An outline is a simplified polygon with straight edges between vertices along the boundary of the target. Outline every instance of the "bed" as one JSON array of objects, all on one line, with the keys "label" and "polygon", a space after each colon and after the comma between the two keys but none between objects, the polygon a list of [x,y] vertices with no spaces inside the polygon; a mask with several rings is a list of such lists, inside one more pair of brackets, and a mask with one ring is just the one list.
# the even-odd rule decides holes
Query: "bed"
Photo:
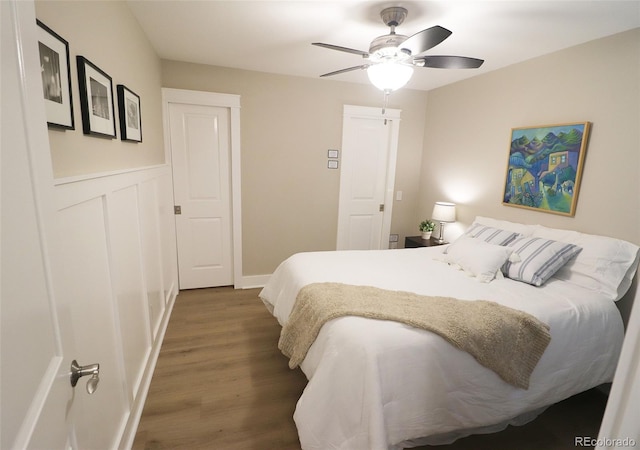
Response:
[{"label": "bed", "polygon": [[[415,293],[424,296],[443,296],[466,301],[487,300],[527,314],[547,325],[551,339],[531,373],[527,389],[512,385],[464,351],[458,349],[438,334],[394,321],[354,316],[340,316],[324,324],[299,366],[309,381],[297,404],[294,417],[303,449],[397,449],[449,443],[466,435],[499,431],[510,424],[520,425],[532,420],[553,403],[612,380],[624,336],[623,322],[615,303],[628,290],[638,265],[638,246],[620,240],[575,232],[478,217],[463,236],[450,245],[400,250],[311,252],[295,254],[280,264],[259,295],[281,326],[286,327],[300,291],[307,286],[328,282]],[[528,274],[532,261],[546,250],[531,251],[532,242],[559,245],[551,269],[547,260],[544,268]]]}]

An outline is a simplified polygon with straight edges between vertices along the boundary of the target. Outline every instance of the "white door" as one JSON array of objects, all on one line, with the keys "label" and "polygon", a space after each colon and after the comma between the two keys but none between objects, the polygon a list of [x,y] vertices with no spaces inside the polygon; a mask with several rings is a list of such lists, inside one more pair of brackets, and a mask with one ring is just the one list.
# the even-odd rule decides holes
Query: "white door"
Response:
[{"label": "white door", "polygon": [[[610,449],[633,448],[640,445],[640,428],[637,423],[640,416],[640,288],[637,288],[632,309],[625,333],[625,338],[601,425],[596,446],[596,450]],[[636,277],[640,276],[640,273],[636,273]]]},{"label": "white door", "polygon": [[233,274],[230,165],[230,132],[228,108],[184,103],[169,103],[168,108],[171,152],[174,182],[174,199],[176,207],[176,225],[180,289],[185,289],[232,285],[234,281]]},{"label": "white door", "polygon": [[[36,120],[45,120],[44,107],[24,97],[20,77],[24,76],[27,83],[34,81],[20,67],[23,62],[17,52],[19,40],[24,38],[28,42],[34,30],[29,24],[30,19],[36,26],[32,3],[0,1],[2,70],[1,80],[2,102],[2,123],[0,165],[1,207],[0,316],[1,369],[0,378],[0,448],[23,448],[32,445],[32,428],[39,429],[41,423],[49,421],[53,424],[48,434],[52,447],[61,448],[66,444],[66,426],[64,418],[66,386],[56,382],[56,376],[63,367],[63,351],[50,278],[51,265],[46,255],[47,233],[52,232],[43,225],[50,224],[52,211],[46,207],[51,197],[51,188],[38,182],[39,169],[33,163],[33,157],[41,145],[49,147],[45,128],[41,125],[34,136],[23,116],[32,117]],[[24,58],[26,65],[34,55],[29,45],[21,46],[25,53]],[[26,25],[26,30],[19,29]]]},{"label": "white door", "polygon": [[[126,414],[120,366],[116,361],[112,310],[97,307],[96,299],[107,294],[89,280],[83,283],[69,283],[58,276],[61,260],[59,251],[67,252],[68,246],[74,246],[79,260],[72,266],[79,267],[94,263],[96,259],[76,234],[56,229],[55,199],[38,52],[34,3],[27,1],[1,1],[2,58],[2,126],[0,162],[1,253],[0,326],[1,360],[0,389],[0,448],[66,449],[85,448],[113,448]],[[85,388],[88,377],[81,378],[74,390],[70,381],[71,362],[75,359],[84,366],[99,362],[101,380],[96,392],[90,396]]]},{"label": "white door", "polygon": [[387,109],[383,116],[381,108],[360,107],[345,105],[344,111],[338,221],[337,250],[362,250],[388,248],[392,209],[393,192],[400,116],[400,111]]}]

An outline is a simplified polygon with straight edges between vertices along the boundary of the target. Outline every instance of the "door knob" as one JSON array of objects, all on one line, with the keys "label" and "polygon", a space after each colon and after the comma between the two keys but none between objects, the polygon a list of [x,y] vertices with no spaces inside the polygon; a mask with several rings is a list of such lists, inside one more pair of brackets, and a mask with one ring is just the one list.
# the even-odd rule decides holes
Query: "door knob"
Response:
[{"label": "door knob", "polygon": [[93,394],[97,388],[99,381],[99,371],[100,367],[99,364],[92,364],[84,366],[79,365],[76,360],[73,360],[71,364],[70,382],[72,387],[75,387],[79,379],[80,378],[86,375],[90,375],[91,377],[88,381],[86,387],[88,394]]}]

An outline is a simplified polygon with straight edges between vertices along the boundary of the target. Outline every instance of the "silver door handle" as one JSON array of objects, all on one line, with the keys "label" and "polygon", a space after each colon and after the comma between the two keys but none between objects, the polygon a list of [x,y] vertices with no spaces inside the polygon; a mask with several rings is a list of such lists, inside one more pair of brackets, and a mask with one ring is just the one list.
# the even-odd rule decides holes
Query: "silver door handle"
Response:
[{"label": "silver door handle", "polygon": [[79,365],[76,360],[72,360],[71,367],[70,382],[72,387],[75,387],[79,379],[80,378],[86,375],[90,375],[91,377],[88,381],[86,387],[88,394],[93,394],[97,388],[99,380],[99,373],[100,365],[96,363],[84,366]]}]

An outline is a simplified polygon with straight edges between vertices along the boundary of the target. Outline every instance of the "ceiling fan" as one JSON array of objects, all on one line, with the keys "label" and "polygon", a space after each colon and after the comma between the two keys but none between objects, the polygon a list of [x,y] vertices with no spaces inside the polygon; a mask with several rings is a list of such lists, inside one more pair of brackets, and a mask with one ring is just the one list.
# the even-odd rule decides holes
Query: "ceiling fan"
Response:
[{"label": "ceiling fan", "polygon": [[372,83],[380,89],[388,93],[401,87],[408,82],[413,72],[413,67],[418,67],[452,69],[466,69],[479,68],[485,60],[470,57],[437,55],[433,56],[422,55],[427,51],[441,43],[451,35],[451,31],[440,26],[434,26],[423,30],[409,37],[395,33],[395,28],[404,22],[408,12],[406,8],[399,7],[389,7],[381,11],[380,15],[384,23],[390,27],[390,33],[376,38],[372,41],[368,52],[364,51],[330,44],[316,42],[312,45],[354,54],[361,56],[368,61],[363,64],[319,75],[326,77],[361,69],[366,69]]}]

